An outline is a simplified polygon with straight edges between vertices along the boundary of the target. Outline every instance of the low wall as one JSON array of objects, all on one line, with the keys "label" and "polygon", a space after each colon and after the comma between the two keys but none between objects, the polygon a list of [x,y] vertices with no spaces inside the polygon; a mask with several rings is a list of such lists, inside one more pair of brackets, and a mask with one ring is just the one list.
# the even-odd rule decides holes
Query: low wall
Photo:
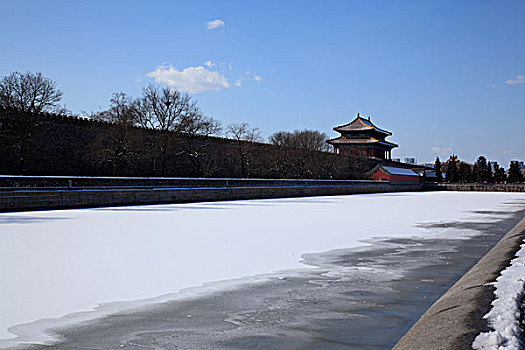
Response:
[{"label": "low wall", "polygon": [[129,178],[124,179],[114,178],[26,177],[1,177],[0,183],[19,179],[18,186],[9,188],[5,186],[0,190],[0,211],[44,210],[66,208],[113,206],[143,204],[173,203],[249,199],[275,198],[313,196],[340,195],[403,191],[422,191],[422,184],[398,184],[381,181],[335,180],[278,180],[256,179],[233,179]]},{"label": "low wall", "polygon": [[525,184],[491,184],[469,183],[426,183],[424,186],[425,190],[454,191],[474,191],[497,192],[525,192]]},{"label": "low wall", "polygon": [[420,318],[395,346],[394,350],[430,349],[435,350],[464,349],[472,349],[472,343],[479,332],[487,330],[487,322],[482,317],[489,311],[491,302],[494,298],[494,288],[491,284],[510,263],[523,242],[525,235],[525,217],[499,241],[497,245],[493,248],[473,267],[426,311]]},{"label": "low wall", "polygon": [[[104,177],[76,176],[20,176],[0,175],[0,190],[25,189],[99,189],[106,188],[110,189],[121,188],[190,188],[213,187],[253,187],[298,186],[351,186],[367,184],[372,185],[377,184],[377,181],[365,180],[323,180],[301,179],[254,179],[232,178],[194,178],[172,177]],[[384,181],[378,183],[389,183]]]}]

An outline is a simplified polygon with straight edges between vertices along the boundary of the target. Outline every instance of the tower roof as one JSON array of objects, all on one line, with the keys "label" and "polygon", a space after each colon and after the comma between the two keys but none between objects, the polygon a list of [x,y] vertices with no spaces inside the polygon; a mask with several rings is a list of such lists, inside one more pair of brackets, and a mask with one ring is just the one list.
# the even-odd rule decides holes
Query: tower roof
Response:
[{"label": "tower roof", "polygon": [[334,145],[339,144],[346,144],[350,145],[353,144],[358,145],[375,144],[384,146],[390,148],[398,147],[398,145],[394,143],[383,140],[379,140],[375,138],[367,137],[369,138],[352,137],[350,138],[345,136],[328,140],[327,139],[327,143]]},{"label": "tower roof", "polygon": [[357,117],[351,122],[347,124],[335,127],[332,129],[341,133],[345,132],[360,131],[368,131],[373,130],[386,135],[392,135],[392,133],[377,127],[370,120],[370,118],[366,119],[361,117],[358,112]]}]

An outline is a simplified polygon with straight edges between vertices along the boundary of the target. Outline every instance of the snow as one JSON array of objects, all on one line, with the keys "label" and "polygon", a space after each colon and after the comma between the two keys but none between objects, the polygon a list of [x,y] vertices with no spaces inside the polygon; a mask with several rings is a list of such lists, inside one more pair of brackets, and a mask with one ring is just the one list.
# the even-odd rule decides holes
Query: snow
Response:
[{"label": "snow", "polygon": [[419,176],[419,174],[413,170],[412,169],[404,168],[393,167],[387,166],[383,166],[383,167],[389,174],[394,175],[398,175],[415,176]]},{"label": "snow", "polygon": [[493,284],[495,288],[495,299],[492,303],[492,309],[483,317],[488,320],[491,331],[483,332],[477,336],[473,344],[473,349],[487,350],[491,349],[498,350],[515,350],[522,349],[524,345],[520,339],[521,331],[520,323],[521,316],[522,302],[525,292],[524,288],[525,284],[525,243],[518,252],[515,258],[511,261],[511,265],[501,272],[501,274]]},{"label": "snow", "polygon": [[[450,192],[419,192],[415,193],[394,193],[341,196],[162,205],[15,213],[0,213],[0,340],[1,348],[24,342],[52,342],[53,338],[45,330],[58,325],[73,323],[145,304],[188,297],[230,287],[238,283],[251,283],[271,273],[283,276],[299,269],[314,268],[301,263],[302,254],[365,246],[364,240],[383,237],[448,237],[463,238],[476,233],[452,228],[425,228],[424,224],[461,220],[478,221],[491,217],[485,211],[513,212],[523,207],[515,201],[525,201],[525,194],[517,193]],[[496,219],[503,215],[492,215]]]}]

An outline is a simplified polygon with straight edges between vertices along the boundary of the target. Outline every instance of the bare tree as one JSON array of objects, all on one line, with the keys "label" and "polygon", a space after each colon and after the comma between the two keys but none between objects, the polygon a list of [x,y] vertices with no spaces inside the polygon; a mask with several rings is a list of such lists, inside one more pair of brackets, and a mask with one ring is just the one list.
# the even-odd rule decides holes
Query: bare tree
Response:
[{"label": "bare tree", "polygon": [[26,112],[60,112],[64,109],[58,105],[64,93],[57,87],[57,83],[48,78],[44,77],[42,73],[34,73],[28,72],[24,73],[14,72],[9,75],[2,78],[0,82],[0,107],[15,109]]},{"label": "bare tree", "polygon": [[240,176],[244,178],[249,176],[250,173],[253,169],[253,157],[251,157],[252,149],[251,145],[255,142],[262,142],[262,138],[258,128],[251,128],[248,123],[240,123],[236,124],[230,124],[227,128],[227,135],[235,140],[236,148],[235,146],[234,157],[238,166]]},{"label": "bare tree", "polygon": [[61,99],[63,94],[55,82],[39,73],[26,72],[26,73],[14,72],[9,75],[3,77],[0,81],[0,107],[16,110],[18,118],[17,132],[11,143],[17,151],[19,155],[19,172],[24,174],[26,160],[31,147],[30,145],[32,136],[35,128],[38,124],[38,115],[34,113],[43,112],[68,113],[65,107],[58,105]]},{"label": "bare tree", "polygon": [[[195,120],[196,116],[201,114],[195,102],[192,101],[189,95],[182,93],[177,90],[169,88],[160,88],[154,85],[149,85],[143,89],[142,96],[136,99],[133,104],[134,113],[136,113],[137,123],[144,127],[158,130],[154,141],[160,157],[160,176],[166,175],[167,168],[168,152],[170,149],[177,132],[181,132]],[[157,166],[154,162],[154,171],[157,172]]]},{"label": "bare tree", "polygon": [[296,130],[292,132],[282,131],[276,132],[269,137],[269,142],[277,147],[277,151],[272,161],[272,169],[279,173],[279,177],[312,178],[317,178],[325,176],[330,172],[330,167],[320,160],[325,159],[321,153],[329,150],[329,146],[326,142],[327,138],[326,134],[318,131],[305,129],[306,130]]},{"label": "bare tree", "polygon": [[93,152],[97,159],[101,159],[104,162],[109,162],[112,166],[112,171],[113,175],[121,175],[123,165],[131,160],[132,158],[137,156],[136,147],[138,133],[134,133],[133,129],[136,124],[136,114],[132,106],[132,99],[123,92],[114,93],[111,100],[109,109],[101,112],[92,114],[91,119],[103,121],[113,124],[106,129],[95,142]]},{"label": "bare tree", "polygon": [[273,134],[269,137],[269,142],[275,145],[283,147],[296,148],[308,151],[312,151],[316,152],[321,151],[329,151],[329,146],[326,142],[328,136],[324,133],[316,130],[303,129],[305,130],[295,130],[294,132],[280,131]]},{"label": "bare tree", "polygon": [[291,138],[292,134],[290,132],[284,131],[280,131],[273,133],[268,139],[269,143],[279,147],[291,147],[292,141],[291,143]]},{"label": "bare tree", "polygon": [[187,123],[183,129],[184,136],[182,145],[183,151],[189,158],[191,162],[194,166],[197,172],[198,176],[203,177],[211,176],[218,168],[217,160],[216,157],[210,157],[209,153],[211,140],[210,136],[218,135],[221,133],[222,129],[220,122],[210,117],[205,116],[199,111],[190,122]]}]

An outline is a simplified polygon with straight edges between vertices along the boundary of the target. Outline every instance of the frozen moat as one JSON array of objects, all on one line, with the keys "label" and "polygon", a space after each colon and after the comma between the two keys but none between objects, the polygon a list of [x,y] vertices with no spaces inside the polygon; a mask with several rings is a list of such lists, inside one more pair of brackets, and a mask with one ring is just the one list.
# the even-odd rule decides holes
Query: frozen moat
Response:
[{"label": "frozen moat", "polygon": [[421,192],[225,202],[0,214],[2,280],[0,308],[7,311],[0,316],[2,347],[28,342],[32,343],[61,341],[59,348],[112,348],[285,349],[310,348],[317,345],[323,348],[382,348],[391,346],[430,304],[521,218],[525,203],[525,194],[511,193]]}]

